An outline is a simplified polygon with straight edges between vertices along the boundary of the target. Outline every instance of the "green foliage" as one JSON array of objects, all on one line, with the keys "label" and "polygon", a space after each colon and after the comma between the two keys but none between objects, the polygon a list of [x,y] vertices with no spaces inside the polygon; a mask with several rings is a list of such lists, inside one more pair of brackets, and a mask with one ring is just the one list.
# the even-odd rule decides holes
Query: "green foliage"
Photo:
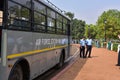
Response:
[{"label": "green foliage", "polygon": [[118,38],[117,36],[119,32],[120,34],[120,11],[119,11],[115,9],[111,9],[107,11],[105,11],[99,16],[97,21],[96,24],[96,25],[91,24],[89,25],[85,23],[86,22],[78,19],[74,19],[74,13],[68,12],[65,14],[70,17],[71,21],[71,22],[72,38],[77,39],[79,39],[83,37],[83,36],[87,37],[90,36],[94,39],[103,39],[101,40],[105,39],[105,32],[106,34],[106,40],[112,39],[116,39]]},{"label": "green foliage", "polygon": [[71,30],[72,38],[75,39],[79,39],[83,37],[84,36],[85,28],[85,21],[80,20],[75,18],[74,20],[74,13],[68,12],[64,14],[67,15],[71,20]]},{"label": "green foliage", "polygon": [[120,31],[120,11],[119,11],[115,9],[110,9],[112,10],[104,11],[100,17],[98,18],[97,25],[98,29],[97,27],[98,34],[97,32],[96,38],[104,38],[105,37],[105,33],[106,31],[106,35],[107,37],[105,38],[110,39],[116,39],[118,34]]},{"label": "green foliage", "polygon": [[72,20],[74,17],[74,13],[68,12],[66,12],[65,15],[66,15]]},{"label": "green foliage", "polygon": [[85,30],[85,37],[89,37],[89,36],[94,39],[95,39],[96,35],[97,31],[96,33],[96,29],[97,27],[95,25],[91,24],[90,25],[86,25]]},{"label": "green foliage", "polygon": [[82,38],[84,36],[85,30],[85,21],[80,20],[76,19],[73,19],[72,30],[72,34],[73,38],[78,39]]},{"label": "green foliage", "polygon": [[117,52],[118,47],[118,43],[114,43],[116,44],[113,44],[113,51],[116,51]]}]

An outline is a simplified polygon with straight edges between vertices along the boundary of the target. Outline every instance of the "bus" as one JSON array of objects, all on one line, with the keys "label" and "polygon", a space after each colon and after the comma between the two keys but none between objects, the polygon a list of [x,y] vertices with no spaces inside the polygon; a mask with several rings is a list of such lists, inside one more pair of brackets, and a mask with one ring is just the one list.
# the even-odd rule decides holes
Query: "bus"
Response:
[{"label": "bus", "polygon": [[56,7],[55,5],[48,1],[40,0],[0,0],[0,80],[32,80],[54,66],[57,66],[58,68],[62,67],[65,62],[69,61],[70,57],[70,39],[71,41],[70,32],[70,23],[71,21],[69,17],[65,16],[65,15],[62,10]]}]

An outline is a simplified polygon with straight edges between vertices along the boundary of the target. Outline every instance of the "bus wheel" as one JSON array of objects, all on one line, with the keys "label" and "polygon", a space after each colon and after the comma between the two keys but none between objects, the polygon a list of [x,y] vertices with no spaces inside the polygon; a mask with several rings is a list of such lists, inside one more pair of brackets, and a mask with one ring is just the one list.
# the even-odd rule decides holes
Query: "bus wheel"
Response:
[{"label": "bus wheel", "polygon": [[20,64],[16,65],[14,69],[13,69],[11,74],[9,78],[9,80],[23,80],[23,74],[21,66],[19,65]]},{"label": "bus wheel", "polygon": [[63,54],[61,54],[59,62],[57,66],[58,69],[62,67],[64,63],[64,58]]}]

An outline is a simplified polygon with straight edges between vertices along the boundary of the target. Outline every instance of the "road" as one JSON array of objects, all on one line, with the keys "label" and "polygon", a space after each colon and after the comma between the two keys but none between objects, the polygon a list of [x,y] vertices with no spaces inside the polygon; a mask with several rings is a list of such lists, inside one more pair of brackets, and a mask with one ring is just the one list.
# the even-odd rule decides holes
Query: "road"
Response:
[{"label": "road", "polygon": [[60,75],[55,79],[53,80],[120,80],[120,66],[116,66],[118,57],[118,53],[114,51],[111,51],[107,49],[103,48],[99,48],[93,47],[92,52],[92,58],[79,58],[79,57],[78,55],[77,59],[71,67],[62,74]]},{"label": "road", "polygon": [[[92,52],[92,58],[81,58],[78,56],[76,56],[76,59],[75,57],[71,63],[70,61],[68,65],[67,63],[65,67],[58,71],[54,71],[56,72],[54,75],[54,72],[51,73],[47,76],[51,76],[46,79],[42,78],[44,79],[37,79],[40,80],[120,80],[120,66],[116,66],[117,62],[118,55],[117,52],[111,51],[104,48],[99,48],[93,47]],[[79,49],[79,46],[78,47]]]}]

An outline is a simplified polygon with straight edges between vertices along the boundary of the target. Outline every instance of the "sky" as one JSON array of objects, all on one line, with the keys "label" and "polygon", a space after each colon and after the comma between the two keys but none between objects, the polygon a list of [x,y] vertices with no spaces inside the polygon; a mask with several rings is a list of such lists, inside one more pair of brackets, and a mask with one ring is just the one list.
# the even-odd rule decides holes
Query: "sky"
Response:
[{"label": "sky", "polygon": [[111,9],[116,9],[120,11],[120,0],[48,0],[58,7],[63,10],[67,12],[71,12],[74,13],[74,17],[80,20],[86,21],[87,24],[96,24],[96,22],[98,18],[103,12],[108,10]]}]

